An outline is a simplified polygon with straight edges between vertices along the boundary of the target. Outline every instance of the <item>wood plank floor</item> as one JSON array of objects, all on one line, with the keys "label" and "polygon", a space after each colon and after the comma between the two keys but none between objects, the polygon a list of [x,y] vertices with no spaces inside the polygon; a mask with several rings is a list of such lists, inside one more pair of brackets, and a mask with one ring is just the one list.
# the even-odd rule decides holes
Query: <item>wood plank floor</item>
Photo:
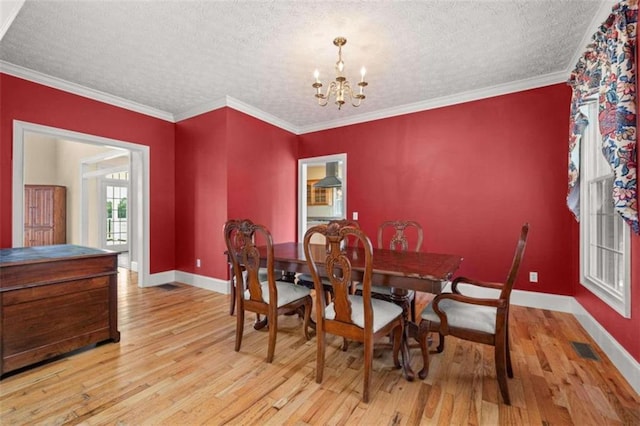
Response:
[{"label": "wood plank floor", "polygon": [[[361,402],[363,347],[353,342],[346,353],[339,350],[341,340],[330,338],[323,384],[315,383],[315,338],[305,342],[298,317],[281,317],[274,364],[266,364],[267,332],[252,329],[253,314],[248,316],[241,352],[233,352],[235,318],[228,315],[228,297],[179,283],[175,289],[137,288],[135,274],[119,271],[119,325],[122,341],[88,349],[9,375],[0,382],[0,421],[3,425],[46,424],[190,425],[195,424],[314,424],[395,425],[399,424],[552,425],[640,425],[640,398],[570,314],[514,306],[512,310],[512,355],[515,377],[509,380],[512,406],[502,404],[495,376],[493,348],[448,338],[444,353],[432,355],[429,377],[423,381],[407,382],[393,365],[389,351],[375,351],[371,403]],[[572,348],[571,341],[590,343],[601,360],[582,359]],[[412,350],[415,371],[422,367],[418,349]],[[426,303],[426,296],[420,298],[418,305]]]}]

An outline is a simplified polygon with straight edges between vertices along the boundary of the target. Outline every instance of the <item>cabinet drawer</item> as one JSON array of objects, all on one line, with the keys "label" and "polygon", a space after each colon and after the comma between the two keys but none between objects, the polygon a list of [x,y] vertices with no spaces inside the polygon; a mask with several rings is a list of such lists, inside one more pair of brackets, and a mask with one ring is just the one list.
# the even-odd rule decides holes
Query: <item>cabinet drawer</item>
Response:
[{"label": "cabinet drawer", "polygon": [[114,255],[89,258],[69,259],[62,259],[50,262],[10,265],[0,269],[0,287],[3,289],[11,289],[23,287],[33,287],[38,285],[80,278],[84,277],[88,278],[98,275],[103,275],[117,271],[117,257]]},{"label": "cabinet drawer", "polygon": [[2,310],[3,338],[3,357],[8,357],[15,354],[47,346],[53,346],[55,351],[55,345],[61,342],[102,330],[105,334],[104,339],[108,338],[109,324],[109,287],[89,288],[84,291],[53,295],[46,298],[40,298],[22,303],[5,305]]},{"label": "cabinet drawer", "polygon": [[43,285],[19,289],[10,291],[6,291],[2,293],[2,304],[4,310],[9,306],[17,304],[33,302],[38,300],[64,296],[67,295],[84,292],[100,288],[108,288],[109,284],[109,276],[102,276],[89,279],[84,279],[49,285]]}]

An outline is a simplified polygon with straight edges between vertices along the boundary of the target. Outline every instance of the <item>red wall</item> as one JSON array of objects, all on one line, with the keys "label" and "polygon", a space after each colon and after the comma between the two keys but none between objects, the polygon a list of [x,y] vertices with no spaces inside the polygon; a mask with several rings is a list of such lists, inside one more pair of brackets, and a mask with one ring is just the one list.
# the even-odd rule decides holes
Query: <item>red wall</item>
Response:
[{"label": "red wall", "polygon": [[249,218],[268,227],[275,242],[292,241],[296,239],[297,207],[297,176],[298,136],[235,110],[228,109],[228,218]]},{"label": "red wall", "polygon": [[[527,250],[515,288],[553,294],[574,295],[587,310],[636,360],[640,360],[640,255],[640,236],[632,237],[632,319],[624,319],[579,284],[579,228],[566,207],[567,147],[570,88],[563,84],[412,114],[300,136],[300,157],[304,158],[343,152],[347,152],[348,216],[358,210],[361,225],[369,235],[375,235],[377,225],[386,219],[402,218],[418,220],[425,228],[425,250],[459,253],[465,257],[459,274],[490,280],[503,280],[511,260],[520,225],[527,220],[531,225]],[[539,284],[528,283],[528,271],[538,271]]]},{"label": "red wall", "polygon": [[[176,184],[177,254],[176,263],[179,270],[217,278],[226,279],[228,268],[224,254],[225,246],[222,237],[222,228],[227,218],[248,218],[269,227],[275,242],[295,240],[297,197],[296,191],[297,173],[297,136],[240,112],[227,108],[223,108],[176,124],[176,144],[179,148],[176,155]],[[195,268],[195,258],[201,258],[202,268]]]},{"label": "red wall", "polygon": [[[565,206],[566,186],[568,110],[571,91],[564,84],[478,101],[304,135],[300,137],[300,158],[347,152],[348,216],[358,210],[361,227],[371,235],[375,235],[378,224],[385,220],[400,218],[418,220],[425,229],[425,250],[456,253],[465,258],[459,273],[489,280],[501,280],[506,277],[521,225],[528,221],[531,226],[528,247],[516,287],[520,289],[559,294],[572,294],[571,265],[566,259],[572,242],[568,229],[573,221]],[[538,271],[539,284],[528,283],[528,271]]]},{"label": "red wall", "polygon": [[[218,261],[226,249],[222,235],[222,227],[227,217],[227,129],[226,125],[227,109],[223,108],[180,122],[176,124],[176,201],[176,270],[202,275],[227,279],[227,266]],[[201,268],[196,268],[195,262],[197,258],[201,259]]]},{"label": "red wall", "polygon": [[0,248],[12,247],[12,156],[13,120],[17,120],[130,142],[150,147],[151,162],[150,167],[150,271],[154,273],[174,269],[175,247],[174,187],[175,183],[174,144],[174,124],[144,115],[0,73]]}]

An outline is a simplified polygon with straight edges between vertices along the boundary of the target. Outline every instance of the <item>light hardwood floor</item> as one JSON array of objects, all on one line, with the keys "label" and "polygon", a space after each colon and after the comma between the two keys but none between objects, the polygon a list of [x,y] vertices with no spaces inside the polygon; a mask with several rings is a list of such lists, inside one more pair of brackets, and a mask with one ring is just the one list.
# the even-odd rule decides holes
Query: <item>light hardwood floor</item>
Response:
[{"label": "light hardwood floor", "polygon": [[[423,381],[407,382],[393,365],[389,351],[376,350],[370,404],[361,403],[363,347],[353,342],[346,353],[339,350],[341,339],[329,339],[323,384],[315,383],[315,338],[305,342],[298,317],[281,317],[274,363],[266,364],[267,333],[251,328],[252,314],[248,318],[241,352],[233,352],[235,318],[228,315],[228,296],[181,284],[171,291],[161,288],[137,288],[134,275],[122,269],[119,274],[119,328],[122,342],[101,345],[5,377],[0,383],[0,424],[57,424],[180,425],[203,424],[410,424],[458,424],[585,425],[640,425],[640,399],[570,314],[519,307],[512,308],[512,355],[515,377],[509,380],[512,406],[502,405],[495,376],[492,348],[448,338],[444,353],[432,355],[429,376]],[[597,361],[579,358],[570,341],[590,343],[601,360]],[[413,366],[418,371],[421,365],[419,349],[413,352]],[[419,298],[419,307],[427,302],[426,296]]]}]

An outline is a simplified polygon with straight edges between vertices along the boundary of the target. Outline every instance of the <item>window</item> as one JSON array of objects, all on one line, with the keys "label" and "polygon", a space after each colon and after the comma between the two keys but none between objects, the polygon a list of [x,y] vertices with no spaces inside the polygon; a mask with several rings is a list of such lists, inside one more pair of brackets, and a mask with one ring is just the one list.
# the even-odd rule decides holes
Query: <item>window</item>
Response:
[{"label": "window", "polygon": [[581,112],[587,116],[589,123],[584,132],[581,143],[580,180],[580,258],[581,284],[591,291],[623,316],[630,318],[630,229],[613,207],[612,188],[614,177],[611,167],[603,155],[601,149],[601,139],[598,123],[598,104],[596,100],[581,106]]}]

